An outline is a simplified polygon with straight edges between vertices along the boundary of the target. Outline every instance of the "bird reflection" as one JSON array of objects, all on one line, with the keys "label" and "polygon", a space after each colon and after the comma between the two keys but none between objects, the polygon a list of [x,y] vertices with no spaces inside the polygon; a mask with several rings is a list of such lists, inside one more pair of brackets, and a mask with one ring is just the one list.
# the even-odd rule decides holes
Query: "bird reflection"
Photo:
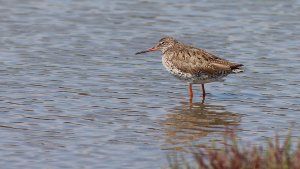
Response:
[{"label": "bird reflection", "polygon": [[[169,114],[167,114],[165,119],[163,122],[163,128],[164,126],[166,140],[165,141],[166,145],[164,145],[165,149],[184,151],[188,147],[192,145],[201,147],[206,144],[207,145],[208,141],[215,140],[216,138],[222,140],[225,128],[230,128],[240,125],[241,115],[227,111],[224,106],[210,105],[199,103],[193,103],[185,102],[178,106],[171,109]],[[215,135],[210,137],[212,133],[218,134],[217,138]]]}]

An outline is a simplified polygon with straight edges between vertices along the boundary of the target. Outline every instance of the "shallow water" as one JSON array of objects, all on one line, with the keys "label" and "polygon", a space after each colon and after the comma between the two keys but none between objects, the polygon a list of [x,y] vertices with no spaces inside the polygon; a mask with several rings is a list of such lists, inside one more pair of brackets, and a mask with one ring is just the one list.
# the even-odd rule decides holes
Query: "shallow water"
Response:
[{"label": "shallow water", "polygon": [[[258,144],[277,132],[283,136],[293,123],[293,137],[300,137],[300,88],[299,84],[300,60],[300,1],[258,1],[229,3],[225,1],[188,1],[184,4],[180,1],[109,1],[46,0],[42,1],[31,0],[24,2],[20,0],[0,1],[0,37],[0,110],[1,114],[0,123],[0,165],[11,169],[27,166],[32,169],[53,168],[159,168],[167,165],[166,155],[182,152],[187,152],[191,145],[201,146],[210,145],[214,141],[221,141],[226,128],[236,128],[240,139],[253,144]],[[171,35],[184,42],[207,50],[226,59],[245,65],[245,73],[230,75],[225,82],[206,84],[207,97],[204,105],[200,104],[201,86],[194,85],[195,98],[192,105],[188,100],[188,86],[169,75],[162,67],[160,53],[134,55],[135,52],[149,48],[164,35]]]}]

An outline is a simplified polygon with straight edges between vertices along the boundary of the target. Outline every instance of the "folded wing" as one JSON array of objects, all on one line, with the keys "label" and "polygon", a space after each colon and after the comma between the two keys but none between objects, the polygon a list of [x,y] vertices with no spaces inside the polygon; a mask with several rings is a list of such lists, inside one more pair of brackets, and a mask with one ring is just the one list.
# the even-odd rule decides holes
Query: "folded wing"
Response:
[{"label": "folded wing", "polygon": [[239,69],[242,65],[243,64],[238,64],[232,63],[226,60],[209,53],[207,51],[189,46],[184,46],[186,47],[179,47],[170,60],[174,60],[172,62],[176,68],[183,72],[188,73],[197,74],[204,73],[208,75],[228,74],[233,72],[233,70]]}]

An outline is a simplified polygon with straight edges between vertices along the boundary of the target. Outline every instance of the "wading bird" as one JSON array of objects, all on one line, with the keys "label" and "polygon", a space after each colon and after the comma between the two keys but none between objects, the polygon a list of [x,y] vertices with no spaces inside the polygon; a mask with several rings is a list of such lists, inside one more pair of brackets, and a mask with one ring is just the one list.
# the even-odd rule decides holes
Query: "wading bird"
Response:
[{"label": "wading bird", "polygon": [[222,81],[222,79],[229,74],[233,73],[244,72],[240,67],[244,65],[230,62],[224,59],[218,57],[208,52],[203,49],[193,47],[182,43],[178,41],[172,37],[166,36],[159,40],[159,42],[153,47],[149,49],[144,51],[138,52],[135,54],[140,54],[159,50],[163,53],[162,62],[165,68],[173,75],[179,79],[188,82],[189,84],[190,99],[192,102],[193,95],[192,84],[202,84],[202,103],[204,103],[205,98],[206,94],[205,91],[204,84],[217,81]]}]

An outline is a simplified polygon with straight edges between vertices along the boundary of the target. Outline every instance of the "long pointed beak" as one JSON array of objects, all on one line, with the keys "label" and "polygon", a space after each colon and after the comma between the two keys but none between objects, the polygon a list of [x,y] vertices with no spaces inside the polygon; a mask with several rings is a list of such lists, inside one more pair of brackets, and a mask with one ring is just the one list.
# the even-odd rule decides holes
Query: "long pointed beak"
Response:
[{"label": "long pointed beak", "polygon": [[155,46],[153,47],[148,49],[144,51],[141,51],[134,54],[138,55],[136,54],[141,54],[149,52],[155,51],[159,49],[157,46]]}]

